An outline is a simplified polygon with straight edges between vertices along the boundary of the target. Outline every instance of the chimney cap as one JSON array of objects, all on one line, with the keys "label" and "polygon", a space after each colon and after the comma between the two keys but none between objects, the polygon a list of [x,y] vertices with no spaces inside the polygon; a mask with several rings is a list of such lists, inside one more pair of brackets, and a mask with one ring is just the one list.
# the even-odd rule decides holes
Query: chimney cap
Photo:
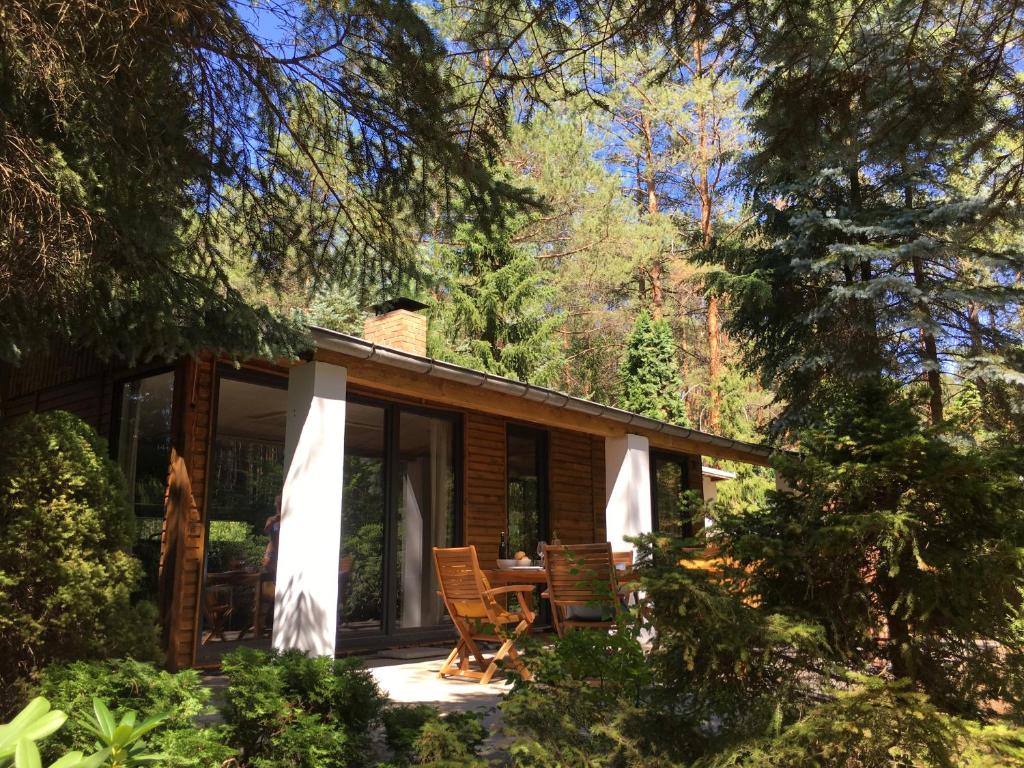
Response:
[{"label": "chimney cap", "polygon": [[412,312],[417,312],[428,307],[428,305],[409,297],[402,296],[386,300],[370,306],[377,316],[383,315],[398,310],[404,310]]}]

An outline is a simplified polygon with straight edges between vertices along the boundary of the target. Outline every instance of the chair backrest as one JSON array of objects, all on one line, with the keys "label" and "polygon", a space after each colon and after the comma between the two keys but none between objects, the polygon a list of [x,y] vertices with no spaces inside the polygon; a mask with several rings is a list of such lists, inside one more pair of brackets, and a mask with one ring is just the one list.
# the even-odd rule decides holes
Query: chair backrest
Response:
[{"label": "chair backrest", "polygon": [[618,604],[615,581],[611,545],[606,543],[571,545],[549,545],[545,547],[545,567],[547,571],[549,596],[553,604],[569,605]]},{"label": "chair backrest", "polygon": [[480,568],[475,548],[471,545],[466,547],[444,548],[433,547],[433,552],[440,592],[450,614],[454,617],[478,618],[485,615],[483,592],[490,587]]}]

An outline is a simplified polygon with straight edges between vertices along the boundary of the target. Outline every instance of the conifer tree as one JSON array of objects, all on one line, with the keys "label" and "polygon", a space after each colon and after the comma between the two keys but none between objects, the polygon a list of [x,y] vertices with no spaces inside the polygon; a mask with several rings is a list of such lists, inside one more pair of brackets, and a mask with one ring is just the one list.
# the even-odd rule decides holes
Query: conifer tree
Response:
[{"label": "conifer tree", "polygon": [[641,311],[627,340],[625,353],[620,371],[622,389],[619,404],[624,409],[652,418],[677,424],[685,424],[686,419],[682,393],[682,384],[671,330],[665,320],[654,320],[645,312]]},{"label": "conifer tree", "polygon": [[507,236],[497,232],[488,234],[467,225],[459,228],[453,245],[439,247],[437,274],[434,279],[428,351],[435,357],[534,384],[557,387],[562,376],[563,359],[559,329],[562,320],[552,306],[553,291],[533,256],[508,242]]},{"label": "conifer tree", "polygon": [[[858,670],[880,662],[884,675],[907,678],[948,711],[987,715],[994,698],[1017,705],[1021,644],[1013,604],[1024,583],[1024,503],[1019,468],[1024,460],[1012,439],[979,440],[946,415],[950,382],[975,377],[1003,383],[1018,375],[1020,335],[1006,320],[1020,310],[1019,255],[989,236],[1019,208],[1020,191],[1004,184],[1005,156],[996,151],[1006,126],[1019,119],[1018,78],[1000,41],[1005,19],[981,4],[927,6],[886,1],[839,18],[818,4],[792,5],[764,40],[760,64],[775,67],[754,94],[756,147],[744,171],[760,226],[748,246],[721,250],[733,311],[730,330],[745,344],[752,367],[781,395],[784,410],[775,427],[799,452],[780,461],[779,472],[795,492],[772,494],[764,507],[737,515],[724,514],[717,529],[726,552],[751,571],[752,584],[767,610],[803,616],[824,625],[837,659]],[[971,323],[971,304],[984,306],[990,323]],[[989,277],[977,280],[974,262],[987,264]],[[970,171],[980,160],[986,171]]]}]

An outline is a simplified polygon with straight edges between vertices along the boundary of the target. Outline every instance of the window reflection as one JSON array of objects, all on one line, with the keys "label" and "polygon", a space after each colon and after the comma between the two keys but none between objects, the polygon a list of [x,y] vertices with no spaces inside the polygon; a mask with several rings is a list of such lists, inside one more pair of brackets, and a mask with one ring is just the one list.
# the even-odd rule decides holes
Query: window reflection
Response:
[{"label": "window reflection", "polygon": [[508,557],[521,550],[531,558],[535,557],[539,541],[545,538],[546,462],[544,457],[545,433],[536,430],[510,426],[507,437],[507,475]]},{"label": "window reflection", "polygon": [[686,495],[689,488],[687,462],[685,457],[659,454],[652,454],[652,484],[654,523],[658,531],[692,537],[694,530],[694,526],[686,500]]},{"label": "window reflection", "polygon": [[211,458],[207,507],[206,574],[202,598],[200,649],[196,659],[202,663],[216,661],[220,655],[241,644],[269,647],[273,618],[286,414],[287,396],[286,388],[224,377],[220,378],[214,442]]},{"label": "window reflection", "polygon": [[442,621],[442,603],[437,594],[439,587],[432,559],[432,548],[454,545],[455,494],[453,454],[453,425],[450,420],[406,412],[400,414],[399,447],[398,548],[396,582],[398,588],[396,620],[399,627],[404,628],[435,626]]},{"label": "window reflection", "polygon": [[121,386],[118,429],[116,434],[118,462],[126,478],[129,501],[136,515],[137,538],[134,550],[143,567],[143,578],[139,586],[140,597],[156,601],[161,537],[164,513],[164,498],[170,460],[174,373],[171,371],[126,382]]},{"label": "window reflection", "polygon": [[338,628],[339,637],[381,631],[383,626],[383,560],[386,512],[385,501],[385,408],[349,401],[346,408],[346,421],[342,526],[339,571],[339,595]]}]

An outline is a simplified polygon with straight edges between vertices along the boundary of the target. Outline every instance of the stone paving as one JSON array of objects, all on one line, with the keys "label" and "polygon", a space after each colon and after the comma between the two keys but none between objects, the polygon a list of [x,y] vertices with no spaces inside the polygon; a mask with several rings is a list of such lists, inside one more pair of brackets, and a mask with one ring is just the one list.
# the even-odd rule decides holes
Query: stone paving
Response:
[{"label": "stone paving", "polygon": [[440,678],[438,673],[447,651],[440,649],[437,655],[424,659],[407,660],[373,657],[366,657],[364,661],[382,689],[394,703],[413,704],[420,703],[432,705],[442,712],[471,711],[479,713],[489,736],[481,751],[484,758],[491,762],[500,762],[511,740],[503,734],[501,716],[498,705],[502,697],[510,688],[499,675],[496,681],[483,685],[472,681]]}]

